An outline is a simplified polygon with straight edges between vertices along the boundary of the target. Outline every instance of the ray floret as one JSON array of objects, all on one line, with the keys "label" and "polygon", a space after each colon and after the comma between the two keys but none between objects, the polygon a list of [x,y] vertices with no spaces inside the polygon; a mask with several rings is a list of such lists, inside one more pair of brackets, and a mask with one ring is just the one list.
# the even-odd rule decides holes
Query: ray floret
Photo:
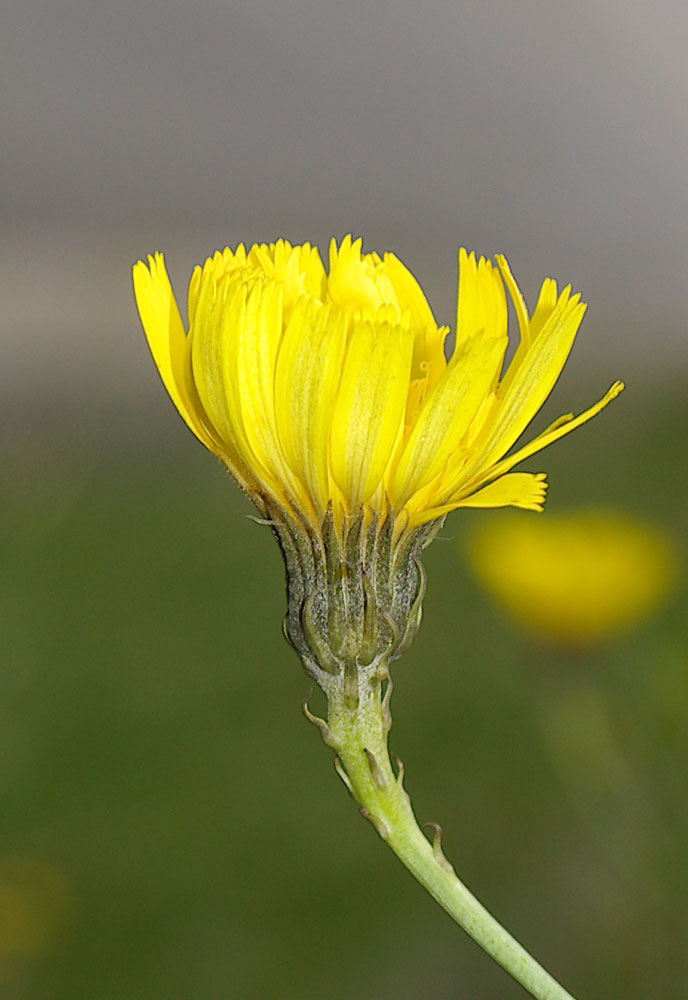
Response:
[{"label": "ray floret", "polygon": [[[517,451],[509,454],[549,395],[570,352],[586,308],[578,295],[546,278],[532,317],[503,255],[493,262],[461,249],[455,347],[448,360],[443,350],[448,328],[438,325],[417,280],[394,254],[363,253],[361,239],[330,243],[327,273],[315,246],[293,246],[285,240],[217,252],[193,272],[188,291],[189,330],[184,330],[161,253],[135,264],[134,285],[141,321],[162,380],[183,419],[200,440],[221,459],[260,506],[279,506],[319,533],[329,508],[342,531],[365,509],[382,521],[389,515],[410,530],[460,507],[512,506],[539,511],[544,501],[543,474],[506,475],[513,466],[589,420],[622,390],[617,382],[599,402],[578,416],[569,415]],[[510,364],[504,365],[507,342],[507,293],[518,322],[518,342]]]}]

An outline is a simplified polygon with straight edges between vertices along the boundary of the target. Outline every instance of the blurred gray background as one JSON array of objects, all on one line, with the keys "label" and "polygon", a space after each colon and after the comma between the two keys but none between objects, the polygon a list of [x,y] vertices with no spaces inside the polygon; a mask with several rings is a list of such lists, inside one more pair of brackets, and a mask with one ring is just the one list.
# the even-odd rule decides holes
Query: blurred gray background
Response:
[{"label": "blurred gray background", "polygon": [[217,2],[10,2],[3,5],[0,38],[3,168],[0,255],[3,294],[0,384],[5,399],[25,400],[46,389],[108,396],[120,403],[127,394],[161,395],[141,340],[130,294],[129,264],[150,250],[163,249],[181,298],[192,266],[217,246],[280,237],[326,244],[331,235],[362,234],[369,249],[394,249],[419,277],[441,322],[453,323],[457,246],[507,255],[531,305],[543,276],[551,275],[582,290],[591,307],[570,369],[583,374],[602,357],[600,389],[614,377],[662,377],[688,366],[683,269],[687,260],[688,154],[688,6],[678,2],[423,2]]}]

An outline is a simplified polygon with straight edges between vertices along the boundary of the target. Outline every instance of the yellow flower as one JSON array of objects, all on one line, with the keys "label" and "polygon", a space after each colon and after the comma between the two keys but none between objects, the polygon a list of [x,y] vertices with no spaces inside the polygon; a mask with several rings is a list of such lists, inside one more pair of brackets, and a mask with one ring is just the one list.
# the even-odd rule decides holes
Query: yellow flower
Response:
[{"label": "yellow flower", "polygon": [[73,916],[74,902],[72,889],[61,870],[39,858],[28,857],[0,856],[0,976],[5,976],[18,960],[34,959],[44,955],[68,928]]},{"label": "yellow flower", "polygon": [[[189,333],[185,333],[161,253],[134,266],[134,287],[140,317],[163,382],[182,417],[200,440],[219,457],[261,507],[292,512],[319,533],[329,505],[339,527],[366,510],[383,518],[391,511],[401,527],[413,528],[459,507],[514,507],[541,510],[546,487],[544,474],[510,473],[513,466],[594,416],[624,388],[617,381],[602,400],[576,418],[568,413],[526,446],[504,458],[548,397],[570,351],[586,306],[567,287],[559,294],[554,280],[546,279],[531,318],[503,256],[494,264],[461,250],[456,343],[448,362],[443,347],[449,328],[438,326],[418,283],[394,254],[361,254],[361,241],[346,237],[339,246],[331,242],[327,274],[316,247],[292,246],[285,241],[216,253],[192,273],[188,294]],[[507,342],[506,284],[519,324],[519,343],[510,365],[501,373]]]},{"label": "yellow flower", "polygon": [[[526,446],[505,457],[547,398],[568,356],[585,308],[567,286],[560,294],[553,280],[546,280],[531,318],[503,257],[492,263],[461,250],[455,350],[447,361],[443,350],[448,328],[438,326],[417,281],[394,255],[361,254],[361,241],[346,237],[339,246],[331,242],[327,274],[316,247],[278,243],[218,252],[192,273],[188,294],[189,333],[185,333],[161,253],[134,265],[134,287],[140,317],[161,377],[180,414],[197,437],[227,466],[269,522],[282,548],[288,577],[288,611],[284,631],[310,673],[325,690],[339,677],[355,702],[362,664],[379,677],[409,644],[420,622],[424,583],[419,557],[449,511],[461,507],[517,507],[540,511],[546,490],[545,475],[510,471],[514,465],[594,416],[624,388],[617,381],[602,400],[576,418],[568,413]],[[510,364],[502,374],[507,341],[506,284],[519,324],[520,341]]]},{"label": "yellow flower", "polygon": [[474,531],[466,546],[471,566],[488,591],[501,603],[517,624],[536,637],[564,646],[587,646],[622,633],[652,614],[670,593],[676,581],[678,565],[675,543],[664,531],[620,511],[592,509],[550,515],[536,522],[505,516]]},{"label": "yellow flower", "polygon": [[[316,248],[278,243],[218,252],[192,273],[188,294],[188,335],[185,331],[160,253],[134,265],[134,288],[141,321],[164,384],[188,427],[229,469],[264,514],[281,547],[287,571],[288,605],[284,632],[328,700],[327,721],[307,714],[336,753],[336,767],[366,817],[408,868],[457,921],[534,996],[571,998],[499,925],[458,880],[442,853],[438,833],[432,847],[418,826],[399,770],[395,775],[387,751],[392,686],[389,665],[410,643],[421,621],[424,580],[420,557],[450,510],[460,507],[518,507],[540,511],[545,495],[544,475],[511,472],[513,466],[595,415],[624,388],[616,382],[602,400],[576,418],[568,413],[528,445],[506,457],[551,391],[571,349],[585,307],[568,287],[559,294],[553,280],[545,280],[534,314],[530,318],[504,257],[492,263],[461,250],[455,349],[448,361],[443,350],[448,328],[438,326],[417,281],[394,255],[361,254],[361,242],[346,237],[339,246],[331,242],[327,273]],[[502,372],[507,344],[506,284],[518,320],[520,340],[510,365]]]}]

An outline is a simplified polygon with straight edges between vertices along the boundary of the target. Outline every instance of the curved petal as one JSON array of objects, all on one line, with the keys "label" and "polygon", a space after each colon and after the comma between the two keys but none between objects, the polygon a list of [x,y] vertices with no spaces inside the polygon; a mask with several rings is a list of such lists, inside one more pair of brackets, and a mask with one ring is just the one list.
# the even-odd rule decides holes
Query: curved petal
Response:
[{"label": "curved petal", "polygon": [[390,485],[390,497],[393,504],[404,505],[414,493],[420,490],[440,472],[459,445],[490,388],[501,364],[506,346],[506,338],[489,338],[476,335],[461,345],[425,402],[406,443]]},{"label": "curved petal", "polygon": [[508,372],[504,382],[506,389],[502,397],[502,385],[496,390],[499,403],[485,440],[481,445],[471,466],[476,469],[490,466],[510,449],[547,399],[568,357],[586,308],[575,296],[570,298],[566,289],[560,297],[556,308],[538,336],[524,356],[512,378]]},{"label": "curved petal", "polygon": [[513,304],[519,328],[520,338],[520,344],[526,351],[532,341],[530,329],[530,323],[526,306],[521,292],[513,276],[508,263],[504,255],[498,253],[495,258]]},{"label": "curved petal", "polygon": [[329,273],[327,285],[329,299],[345,311],[351,312],[355,309],[367,309],[375,311],[383,304],[383,298],[362,255],[362,242],[360,238],[352,242],[352,235],[346,235],[338,247],[334,239],[330,242],[329,255]]},{"label": "curved petal", "polygon": [[395,295],[401,310],[408,308],[412,314],[413,325],[423,330],[428,326],[436,328],[437,325],[428,302],[420,285],[413,275],[398,257],[388,251],[382,258],[382,271],[386,275],[395,291]]},{"label": "curved petal", "polygon": [[133,281],[135,298],[142,325],[153,357],[164,385],[178,411],[190,429],[209,450],[219,456],[220,450],[204,426],[205,420],[191,378],[188,343],[166,269],[163,254],[156,253],[147,257],[148,264],[138,260],[133,269]]},{"label": "curved petal", "polygon": [[231,390],[231,370],[236,367],[233,349],[237,338],[236,330],[242,326],[245,309],[246,289],[243,283],[226,275],[219,285],[212,270],[204,269],[197,294],[196,316],[191,333],[191,351],[194,381],[202,403],[227,455],[242,466],[251,467],[254,458],[246,441],[242,422],[237,412],[238,402]]},{"label": "curved petal", "polygon": [[491,468],[481,478],[482,482],[497,476],[501,476],[519,462],[542,450],[594,417],[622,392],[625,387],[623,382],[617,381],[611,387],[602,399],[576,417],[572,414],[568,414],[559,418],[548,428],[531,442]]},{"label": "curved petal", "polygon": [[333,402],[336,395],[346,343],[346,317],[340,312],[302,298],[295,307],[283,338],[277,362],[275,378],[275,419],[280,442],[288,463],[305,488],[320,519],[324,517],[330,497],[329,480],[329,444]]},{"label": "curved petal", "polygon": [[454,504],[454,507],[481,508],[492,508],[509,506],[539,512],[543,509],[547,487],[546,477],[543,473],[536,474],[523,472],[504,475],[471,495]]},{"label": "curved petal", "polygon": [[411,524],[418,525],[443,516],[450,512],[459,508],[494,508],[510,506],[536,512],[541,512],[544,504],[547,487],[545,474],[520,473],[512,473],[502,477],[470,495],[431,509],[427,509],[411,514]]},{"label": "curved petal", "polygon": [[332,476],[344,495],[350,511],[358,510],[373,493],[381,481],[389,462],[404,416],[409,388],[414,335],[408,330],[377,318],[376,322],[354,321],[344,361],[339,388],[332,413],[331,452]]},{"label": "curved petal", "polygon": [[507,309],[503,283],[498,270],[494,268],[491,262],[482,257],[477,260],[474,253],[468,255],[463,247],[459,253],[459,280],[455,352],[459,350],[460,346],[473,337],[483,332],[492,337],[507,337]]}]

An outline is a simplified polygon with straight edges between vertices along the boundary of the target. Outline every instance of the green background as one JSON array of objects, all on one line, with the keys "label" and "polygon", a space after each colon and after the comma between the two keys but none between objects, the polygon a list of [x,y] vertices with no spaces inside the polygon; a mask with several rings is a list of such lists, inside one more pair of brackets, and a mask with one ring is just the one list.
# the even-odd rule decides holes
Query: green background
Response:
[{"label": "green background", "polygon": [[[299,711],[309,683],[281,634],[285,587],[280,555],[269,531],[246,519],[251,507],[217,464],[175,420],[161,389],[160,408],[124,412],[71,399],[16,415],[5,425],[1,460],[10,490],[2,521],[0,780],[3,801],[0,834],[0,932],[1,997],[11,1000],[310,1000],[521,997],[522,993],[423,893],[361,818],[333,770],[331,753]],[[406,764],[406,782],[420,820],[442,823],[444,849],[461,876],[503,923],[579,998],[681,996],[688,979],[687,906],[688,626],[683,592],[657,619],[583,662],[530,645],[513,631],[471,581],[460,555],[461,537],[490,512],[454,513],[425,557],[429,580],[423,625],[414,646],[396,666],[391,746]],[[681,540],[688,476],[682,457],[688,426],[682,385],[655,394],[629,391],[593,423],[526,465],[550,473],[549,509],[596,503],[623,507],[664,524]],[[556,388],[554,413],[586,404],[606,386]]]},{"label": "green background", "polygon": [[[458,246],[507,257],[531,310],[545,274],[581,290],[590,308],[566,370],[538,424],[590,405],[619,377],[629,388],[600,417],[525,466],[550,473],[548,511],[610,503],[665,525],[685,545],[688,349],[683,263],[688,259],[688,59],[688,4],[652,3],[418,1],[148,0],[4,0],[0,17],[0,111],[3,157],[0,200],[0,1000],[516,1000],[524,995],[423,893],[360,817],[332,767],[331,755],[299,710],[309,683],[281,636],[285,580],[270,531],[246,520],[251,506],[175,416],[147,353],[131,294],[130,266],[137,257],[162,249],[182,310],[191,269],[217,248],[283,237],[327,248],[331,236],[362,235],[366,251],[394,251],[418,279],[438,321],[454,327]],[[419,819],[443,824],[445,851],[469,886],[579,1000],[683,998],[688,980],[688,623],[684,583],[660,616],[581,663],[527,643],[473,584],[460,553],[462,539],[491,512],[453,514],[427,554],[428,591],[421,634],[395,670],[393,749],[403,759]]]}]

